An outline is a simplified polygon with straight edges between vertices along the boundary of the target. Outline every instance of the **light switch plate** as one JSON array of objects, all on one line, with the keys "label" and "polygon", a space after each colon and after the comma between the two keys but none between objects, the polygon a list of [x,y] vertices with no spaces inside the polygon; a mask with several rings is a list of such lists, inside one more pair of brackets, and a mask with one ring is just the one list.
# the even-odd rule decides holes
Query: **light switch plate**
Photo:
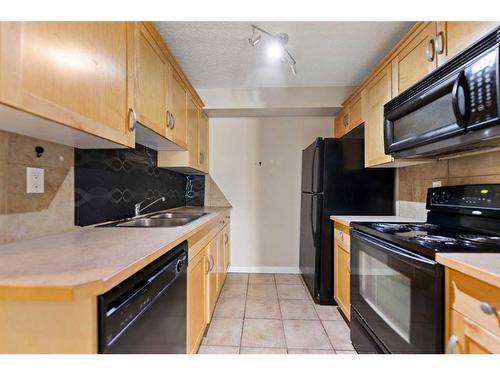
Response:
[{"label": "light switch plate", "polygon": [[442,186],[442,182],[440,181],[433,181],[432,183],[432,187],[440,187]]},{"label": "light switch plate", "polygon": [[44,169],[40,168],[35,168],[27,167],[27,177],[26,181],[27,193],[44,193]]}]

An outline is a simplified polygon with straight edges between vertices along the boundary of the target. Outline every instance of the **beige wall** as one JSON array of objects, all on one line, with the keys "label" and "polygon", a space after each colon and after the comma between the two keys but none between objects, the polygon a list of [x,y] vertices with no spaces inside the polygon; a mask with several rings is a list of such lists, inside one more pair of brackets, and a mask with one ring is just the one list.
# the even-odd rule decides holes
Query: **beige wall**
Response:
[{"label": "beige wall", "polygon": [[332,136],[332,118],[289,118],[279,117],[277,118],[210,118],[210,174],[233,207],[231,215],[232,270],[241,271],[270,272],[298,272],[299,258],[300,189],[301,177],[301,150],[310,144],[318,136]]},{"label": "beige wall", "polygon": [[[74,218],[74,148],[1,131],[0,132],[0,244],[68,230],[73,228]],[[26,194],[26,167],[45,168],[45,194]],[[36,146],[44,146],[45,152],[42,157],[37,158],[35,151]]]},{"label": "beige wall", "polygon": [[432,186],[432,181],[441,181],[443,186],[448,185],[474,184],[491,183],[500,183],[500,152],[489,153],[446,160],[414,166],[402,168],[398,169],[398,190],[397,199],[401,201],[420,202],[425,202],[428,188]]}]

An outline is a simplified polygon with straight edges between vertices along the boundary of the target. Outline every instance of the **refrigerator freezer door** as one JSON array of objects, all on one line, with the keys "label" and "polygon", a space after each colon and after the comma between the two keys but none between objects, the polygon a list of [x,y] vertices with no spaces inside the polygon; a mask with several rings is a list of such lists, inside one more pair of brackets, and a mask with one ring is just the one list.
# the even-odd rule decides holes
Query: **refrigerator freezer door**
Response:
[{"label": "refrigerator freezer door", "polygon": [[321,223],[322,201],[322,195],[318,194],[302,193],[301,202],[300,240],[300,269],[304,280],[312,296],[315,298],[319,295],[319,266],[321,246]]},{"label": "refrigerator freezer door", "polygon": [[301,188],[302,192],[319,193],[323,191],[323,138],[318,138],[302,152],[302,184]]}]

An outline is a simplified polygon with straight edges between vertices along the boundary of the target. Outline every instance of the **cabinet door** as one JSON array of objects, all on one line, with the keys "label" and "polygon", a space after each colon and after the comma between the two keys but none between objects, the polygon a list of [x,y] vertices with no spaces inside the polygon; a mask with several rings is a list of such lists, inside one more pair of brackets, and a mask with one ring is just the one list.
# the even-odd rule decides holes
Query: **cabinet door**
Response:
[{"label": "cabinet door", "polygon": [[224,272],[227,273],[227,271],[230,265],[231,249],[230,236],[230,226],[229,224],[225,227],[224,232]]},{"label": "cabinet door", "polygon": [[130,50],[130,69],[132,70],[133,82],[133,109],[135,110],[138,122],[164,137],[167,136],[167,105],[168,77],[170,65],[161,47],[161,42],[149,28],[144,23],[135,23],[134,42]]},{"label": "cabinet door", "polygon": [[222,287],[225,280],[224,257],[225,252],[224,235],[224,230],[222,230],[217,236],[217,289],[217,293],[220,293]]},{"label": "cabinet door", "polygon": [[198,158],[199,156],[199,162],[200,170],[208,173],[209,161],[209,128],[208,119],[205,113],[200,109],[199,126],[199,153]]},{"label": "cabinet door", "polygon": [[348,108],[344,108],[341,112],[339,112],[335,118],[335,136],[336,138],[340,138],[348,132],[349,124],[349,112]]},{"label": "cabinet door", "polygon": [[198,134],[199,132],[199,110],[197,106],[191,97],[189,97],[188,102],[188,109],[187,107],[188,115],[188,141],[187,145],[188,147],[188,151],[189,166],[199,170],[198,154],[199,144]]},{"label": "cabinet door", "polygon": [[437,23],[436,46],[436,50],[438,61],[438,65],[441,65],[460,52],[475,41],[483,36],[495,27],[499,25],[499,22],[456,22],[442,21]]},{"label": "cabinet door", "polygon": [[477,324],[472,320],[451,309],[450,336],[447,345],[447,351],[450,355],[452,353],[459,354],[500,354],[500,338]]},{"label": "cabinet door", "polygon": [[217,242],[214,238],[207,247],[206,250],[208,264],[207,273],[207,322],[210,322],[216,303],[218,295],[217,286]]},{"label": "cabinet door", "polygon": [[408,88],[431,72],[436,68],[437,64],[435,44],[436,26],[435,22],[429,22],[427,26],[412,38],[408,43],[398,54],[392,61],[393,79],[393,95],[395,96]]},{"label": "cabinet door", "polygon": [[171,132],[171,140],[183,149],[187,149],[187,103],[188,99],[186,90],[178,74],[172,70],[172,73],[170,81],[169,102],[170,103],[169,107],[172,117],[172,122],[170,126]]},{"label": "cabinet door", "polygon": [[196,353],[204,333],[207,324],[206,315],[206,270],[207,264],[205,251],[202,251],[190,262],[187,275],[187,353]]},{"label": "cabinet door", "polygon": [[369,167],[391,162],[393,160],[391,156],[385,154],[384,145],[383,105],[391,99],[391,67],[389,64],[379,73],[362,93],[363,107],[365,123],[365,166]]},{"label": "cabinet door", "polygon": [[127,24],[123,22],[1,22],[0,27],[0,77],[0,101],[13,107],[112,141],[129,146],[134,145],[134,135],[129,131],[127,101]]},{"label": "cabinet door", "polygon": [[[334,297],[345,316],[350,320],[350,253],[349,248],[342,245],[349,243],[349,236],[348,234],[337,229],[337,224],[335,224],[334,255]],[[344,238],[341,242],[339,232],[343,235]]]}]

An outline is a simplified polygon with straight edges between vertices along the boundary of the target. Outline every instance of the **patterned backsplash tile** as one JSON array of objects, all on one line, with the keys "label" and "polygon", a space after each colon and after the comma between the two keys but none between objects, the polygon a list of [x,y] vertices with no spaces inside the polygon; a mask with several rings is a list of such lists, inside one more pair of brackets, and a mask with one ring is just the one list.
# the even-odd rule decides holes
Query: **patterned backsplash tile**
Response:
[{"label": "patterned backsplash tile", "polygon": [[119,219],[134,215],[134,204],[146,199],[151,200],[164,196],[166,202],[159,202],[151,207],[148,211],[154,211],[188,205],[204,205],[204,176],[189,176],[157,167],[157,152],[141,145],[137,144],[135,149],[131,150],[117,149],[95,150],[87,150],[75,149],[75,225],[84,226]]}]

